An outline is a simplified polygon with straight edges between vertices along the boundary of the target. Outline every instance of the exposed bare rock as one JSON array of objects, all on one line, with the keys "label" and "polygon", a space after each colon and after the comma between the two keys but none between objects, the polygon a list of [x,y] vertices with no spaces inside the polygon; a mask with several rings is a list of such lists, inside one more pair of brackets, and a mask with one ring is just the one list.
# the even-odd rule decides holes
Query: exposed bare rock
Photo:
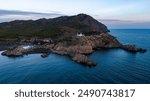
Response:
[{"label": "exposed bare rock", "polygon": [[134,45],[123,45],[122,47],[123,49],[128,51],[131,52],[139,52],[143,53],[147,51],[147,50],[142,48],[138,48]]},{"label": "exposed bare rock", "polygon": [[44,58],[48,57],[49,53],[44,53],[40,56],[43,58]]},{"label": "exposed bare rock", "polygon": [[2,53],[2,55],[11,56],[15,57],[22,56],[26,54],[39,53],[45,53],[40,56],[44,58],[48,56],[48,54],[46,54],[51,52],[54,53],[61,55],[66,55],[72,58],[75,62],[83,64],[90,66],[94,66],[97,64],[88,58],[86,55],[93,53],[95,50],[117,48],[121,48],[128,51],[133,52],[144,52],[147,50],[139,48],[138,48],[134,45],[123,45],[114,37],[109,34],[105,33],[103,33],[99,35],[86,36],[78,37],[79,36],[73,37],[72,37],[68,40],[64,40],[60,42],[55,43],[48,43],[41,45],[35,45],[32,47],[28,49],[25,49],[21,47],[19,47],[12,49],[6,51]]},{"label": "exposed bare rock", "polygon": [[84,64],[90,66],[96,66],[96,63],[93,61],[89,60],[87,56],[80,54],[76,54],[73,58],[74,61],[78,63]]},{"label": "exposed bare rock", "polygon": [[22,53],[26,50],[25,49],[21,47],[18,47],[11,50],[8,50],[2,53],[2,55],[5,55],[11,57],[19,57],[25,55]]}]

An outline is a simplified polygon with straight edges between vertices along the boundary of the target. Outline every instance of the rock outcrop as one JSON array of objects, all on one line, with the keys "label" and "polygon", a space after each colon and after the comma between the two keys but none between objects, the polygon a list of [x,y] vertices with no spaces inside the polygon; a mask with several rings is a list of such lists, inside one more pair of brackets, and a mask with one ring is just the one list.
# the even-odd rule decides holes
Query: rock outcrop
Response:
[{"label": "rock outcrop", "polygon": [[20,47],[16,47],[16,48],[8,50],[3,52],[2,55],[8,56],[11,57],[19,57],[25,55],[22,53],[26,50],[24,48]]},{"label": "rock outcrop", "polygon": [[96,66],[96,63],[94,61],[90,60],[89,60],[87,56],[82,54],[75,54],[72,59],[76,62],[79,63],[84,64],[90,66]]},{"label": "rock outcrop", "polygon": [[138,48],[134,45],[122,45],[122,49],[123,49],[130,52],[139,52],[143,53],[147,51],[147,50],[142,48]]},{"label": "rock outcrop", "polygon": [[70,57],[74,61],[78,63],[83,64],[90,66],[95,66],[96,64],[95,62],[87,58],[89,57],[85,56],[92,53],[96,50],[106,49],[119,48],[132,52],[145,52],[146,50],[140,48],[136,48],[136,46],[132,45],[123,45],[114,37],[107,33],[103,33],[99,35],[85,36],[79,37],[81,36],[72,37],[68,40],[64,40],[60,42],[54,43],[48,43],[40,45],[35,45],[28,49],[25,49],[21,47],[17,47],[13,49],[8,50],[2,53],[2,55],[15,57],[22,56],[27,54],[40,53],[45,53],[41,55],[43,58],[47,57],[49,52],[55,53],[61,55],[66,55]]}]

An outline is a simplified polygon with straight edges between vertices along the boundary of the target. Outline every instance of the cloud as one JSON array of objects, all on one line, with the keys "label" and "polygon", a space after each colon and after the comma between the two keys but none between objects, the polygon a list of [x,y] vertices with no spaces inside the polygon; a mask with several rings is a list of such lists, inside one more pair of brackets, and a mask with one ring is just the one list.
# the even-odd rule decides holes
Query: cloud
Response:
[{"label": "cloud", "polygon": [[150,21],[145,22],[147,21],[137,21],[123,20],[109,19],[104,19],[100,20],[97,20],[103,23],[107,26],[109,27],[107,28],[114,29],[118,29],[116,28],[122,29],[126,28],[133,29],[149,29],[150,27]]},{"label": "cloud", "polygon": [[26,20],[31,19],[35,20],[41,18],[52,18],[60,16],[64,15],[58,12],[54,12],[54,11],[50,13],[46,13],[32,12],[25,11],[11,10],[0,10],[0,22],[3,22],[15,20]]},{"label": "cloud", "polygon": [[57,16],[61,15],[61,14],[53,12],[54,13],[46,13],[32,12],[25,11],[11,10],[0,10],[0,16],[9,15],[44,15],[49,16],[47,15],[53,16]]},{"label": "cloud", "polygon": [[[46,13],[34,12],[23,11],[15,10],[0,10],[0,22],[6,22],[16,20],[30,20],[30,19],[34,20],[42,18],[52,18],[60,16],[64,16],[64,14],[62,14],[59,12],[54,11],[50,13]],[[111,29],[111,28],[115,29],[116,28],[150,28],[150,21],[138,21],[126,20],[110,19],[99,19],[97,20],[103,23]],[[96,15],[93,16],[96,18],[98,18],[98,16]]]}]

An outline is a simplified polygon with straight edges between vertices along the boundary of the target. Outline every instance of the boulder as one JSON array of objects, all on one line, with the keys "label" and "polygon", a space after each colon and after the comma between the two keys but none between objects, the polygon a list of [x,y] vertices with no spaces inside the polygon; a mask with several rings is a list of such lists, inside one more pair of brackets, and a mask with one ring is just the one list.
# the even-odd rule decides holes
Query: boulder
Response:
[{"label": "boulder", "polygon": [[48,57],[49,54],[47,53],[45,53],[40,55],[42,56],[40,57],[44,58]]}]

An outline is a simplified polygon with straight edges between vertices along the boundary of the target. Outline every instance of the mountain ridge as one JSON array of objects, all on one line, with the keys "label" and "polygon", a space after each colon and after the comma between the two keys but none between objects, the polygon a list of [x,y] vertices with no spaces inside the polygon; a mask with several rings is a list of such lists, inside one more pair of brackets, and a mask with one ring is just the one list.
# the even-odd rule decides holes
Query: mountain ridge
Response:
[{"label": "mountain ridge", "polygon": [[36,20],[17,20],[9,22],[6,22],[0,23],[0,37],[10,37],[25,36],[30,37],[34,36],[47,37],[54,37],[62,35],[66,36],[65,35],[66,33],[67,37],[70,33],[70,36],[74,35],[81,32],[85,34],[86,35],[92,35],[92,33],[95,34],[105,33],[109,32],[108,27],[103,24],[99,22],[92,17],[88,15],[84,14],[77,14],[79,15],[69,16],[62,16],[55,18],[46,19],[44,18]]}]

